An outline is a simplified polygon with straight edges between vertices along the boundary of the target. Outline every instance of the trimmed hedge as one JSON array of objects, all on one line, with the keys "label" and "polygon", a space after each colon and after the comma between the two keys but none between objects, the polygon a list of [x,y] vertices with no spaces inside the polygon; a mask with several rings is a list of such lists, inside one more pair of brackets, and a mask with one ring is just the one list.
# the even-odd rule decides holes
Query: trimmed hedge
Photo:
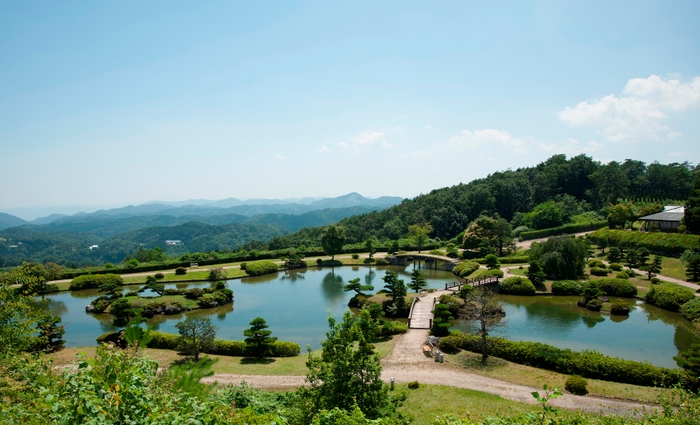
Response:
[{"label": "trimmed hedge", "polygon": [[249,275],[255,276],[272,273],[276,273],[278,270],[278,265],[272,261],[266,260],[256,261],[248,263],[246,266],[245,272]]},{"label": "trimmed hedge", "polygon": [[499,282],[499,291],[501,294],[518,295],[523,295],[528,296],[535,295],[536,291],[535,287],[529,279],[523,277],[517,276],[513,276],[505,279]]},{"label": "trimmed hedge", "polygon": [[552,228],[524,232],[520,233],[520,240],[525,240],[543,238],[550,236],[582,232],[599,229],[607,225],[607,221],[600,221],[600,222],[573,224],[569,224]]},{"label": "trimmed hedge", "polygon": [[637,296],[638,291],[637,287],[628,280],[617,278],[602,278],[594,281],[600,290],[605,292],[607,296],[612,296],[630,298]]},{"label": "trimmed hedge", "polygon": [[700,298],[696,297],[687,302],[682,305],[680,309],[680,313],[687,319],[691,321],[698,319],[700,319]]},{"label": "trimmed hedge", "polygon": [[504,272],[500,269],[480,269],[472,276],[469,277],[472,278],[483,278],[494,277],[503,278],[504,276]]},{"label": "trimmed hedge", "polygon": [[617,246],[626,244],[631,247],[638,248],[645,247],[654,254],[670,255],[678,257],[687,249],[695,250],[700,249],[700,236],[696,235],[686,234],[655,232],[640,232],[620,230],[600,229],[588,235],[588,239],[596,243],[603,241],[607,242],[608,246]]},{"label": "trimmed hedge", "polygon": [[650,291],[645,294],[644,299],[647,303],[654,305],[660,308],[675,312],[679,311],[682,305],[695,298],[693,292],[688,289],[679,287],[666,287],[662,288],[652,287]]},{"label": "trimmed hedge", "polygon": [[479,269],[479,265],[477,262],[469,261],[464,261],[459,263],[453,268],[452,273],[460,277],[465,278],[470,275],[475,271]]},{"label": "trimmed hedge", "polygon": [[606,276],[610,273],[609,272],[606,268],[592,267],[590,270],[590,274],[596,276]]},{"label": "trimmed hedge", "polygon": [[[668,387],[686,382],[686,375],[683,370],[658,367],[646,362],[640,362],[608,356],[592,350],[575,351],[568,349],[562,349],[542,343],[525,341],[516,342],[500,338],[487,337],[490,354],[494,356],[516,363],[571,375],[579,375],[583,377],[644,386],[661,386]],[[447,337],[441,339],[440,348],[447,352],[456,348],[480,353],[480,337],[476,335],[467,335],[455,330]]]},{"label": "trimmed hedge", "polygon": [[76,290],[89,289],[93,288],[97,288],[103,284],[115,282],[119,285],[123,285],[123,281],[122,277],[116,274],[102,274],[100,275],[85,275],[74,278],[71,282],[69,288],[71,291]]},{"label": "trimmed hedge", "polygon": [[577,281],[571,280],[564,280],[562,281],[556,281],[552,283],[552,293],[555,295],[580,295],[582,291],[583,287],[582,283]]},{"label": "trimmed hedge", "polygon": [[[529,263],[529,256],[508,256],[506,257],[499,257],[498,259],[501,264],[510,264]],[[480,264],[486,264],[485,258],[479,258],[475,260]]]},{"label": "trimmed hedge", "polygon": [[[245,343],[242,341],[237,341],[221,340],[217,339],[209,350],[204,353],[211,354],[238,357],[246,356]],[[180,335],[154,331],[151,334],[153,338],[146,347],[150,348],[177,350],[180,343]],[[275,341],[269,357],[293,357],[299,355],[300,351],[300,347],[297,343],[282,341]]]}]

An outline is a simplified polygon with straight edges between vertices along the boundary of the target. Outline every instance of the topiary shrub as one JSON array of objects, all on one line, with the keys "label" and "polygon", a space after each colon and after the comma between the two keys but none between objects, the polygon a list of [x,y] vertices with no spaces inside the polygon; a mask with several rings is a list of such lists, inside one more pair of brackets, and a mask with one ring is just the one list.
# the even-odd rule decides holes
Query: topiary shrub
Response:
[{"label": "topiary shrub", "polygon": [[255,276],[272,273],[276,273],[278,270],[278,265],[271,261],[267,260],[261,260],[249,263],[248,262],[245,272],[249,275]]},{"label": "topiary shrub", "polygon": [[124,294],[124,297],[136,297],[138,296],[138,292],[136,291],[129,291]]},{"label": "topiary shrub", "polygon": [[351,255],[352,259],[356,260],[359,259],[359,254],[353,254]]},{"label": "topiary shrub", "polygon": [[192,288],[187,290],[186,290],[185,294],[184,294],[186,298],[192,300],[196,300],[203,296],[205,293],[203,289],[201,288]]},{"label": "topiary shrub", "polygon": [[638,275],[637,274],[634,270],[630,269],[629,269],[624,272],[630,277],[634,277]]},{"label": "topiary shrub", "polygon": [[637,287],[628,280],[615,278],[602,278],[594,281],[600,290],[606,293],[606,295],[611,296],[630,298],[636,296],[638,292]]},{"label": "topiary shrub", "polygon": [[556,281],[552,283],[552,293],[556,295],[580,295],[583,287],[581,283],[577,281],[571,280],[565,280],[561,281]]},{"label": "topiary shrub", "polygon": [[388,265],[390,264],[390,261],[384,258],[378,258],[375,264],[379,266]]},{"label": "topiary shrub", "polygon": [[592,311],[599,311],[602,309],[603,303],[601,300],[597,299],[592,299],[594,300],[590,300],[586,305],[586,308]]},{"label": "topiary shrub", "polygon": [[652,277],[651,280],[652,285],[657,285],[661,282],[659,278],[656,277]]},{"label": "topiary shrub", "polygon": [[588,266],[592,268],[595,267],[601,268],[605,268],[605,264],[600,260],[594,259],[592,259],[588,261]]},{"label": "topiary shrub", "polygon": [[187,269],[183,267],[178,267],[177,269],[176,267],[175,274],[178,275],[186,275],[187,273]]},{"label": "topiary shrub", "polygon": [[617,299],[611,306],[611,314],[616,315],[629,315],[630,309],[628,305],[622,300],[621,299]]},{"label": "topiary shrub", "polygon": [[317,260],[316,258],[316,263],[319,267],[320,266],[323,264],[323,260],[319,258]]},{"label": "topiary shrub", "polygon": [[239,269],[245,271],[247,267],[247,263],[246,262],[242,262],[244,263],[241,263],[239,267],[241,268]]},{"label": "topiary shrub", "polygon": [[450,335],[441,338],[439,343],[439,347],[443,352],[452,353],[456,353],[462,347],[463,343],[463,338],[464,334],[458,331],[450,332]]},{"label": "topiary shrub", "polygon": [[529,279],[518,276],[514,276],[505,279],[498,284],[500,294],[521,295],[530,296],[535,295],[536,289],[532,283]]},{"label": "topiary shrub", "polygon": [[610,263],[608,267],[610,270],[617,271],[621,271],[623,267],[620,263]]},{"label": "topiary shrub", "polygon": [[582,396],[588,394],[587,385],[587,380],[584,378],[577,375],[572,375],[566,380],[565,385],[565,390],[575,395]]},{"label": "topiary shrub", "polygon": [[596,276],[607,276],[609,273],[608,269],[596,267],[594,267],[590,269],[590,274]]},{"label": "topiary shrub", "polygon": [[71,291],[76,290],[88,289],[93,288],[97,288],[104,284],[111,283],[115,283],[119,285],[123,285],[123,279],[118,274],[101,274],[99,275],[85,275],[74,278],[71,282],[69,288]]},{"label": "topiary shrub", "polygon": [[380,327],[380,332],[382,336],[388,336],[395,335],[407,332],[408,328],[408,324],[406,322],[394,321],[382,321]]},{"label": "topiary shrub", "polygon": [[464,278],[470,275],[480,267],[478,263],[470,261],[464,261],[459,263],[453,268],[452,272],[456,275]]},{"label": "topiary shrub", "polygon": [[645,294],[644,300],[648,303],[670,311],[679,311],[682,305],[695,298],[693,292],[685,288],[677,287],[668,287],[662,288],[652,287],[650,291]]},{"label": "topiary shrub", "polygon": [[696,319],[700,319],[700,298],[696,297],[683,304],[680,309],[680,313],[687,319],[691,321]]},{"label": "topiary shrub", "polygon": [[628,273],[626,272],[619,272],[618,274],[617,272],[616,278],[621,279],[629,279],[630,277]]},{"label": "topiary shrub", "polygon": [[420,385],[418,381],[412,381],[407,384],[407,388],[410,389],[417,389],[421,386]]},{"label": "topiary shrub", "polygon": [[165,278],[164,274],[160,272],[159,272],[154,275],[154,276],[157,280],[161,280]]},{"label": "topiary shrub", "polygon": [[273,357],[293,357],[299,355],[300,351],[300,346],[294,342],[282,341],[274,341],[270,356]]}]

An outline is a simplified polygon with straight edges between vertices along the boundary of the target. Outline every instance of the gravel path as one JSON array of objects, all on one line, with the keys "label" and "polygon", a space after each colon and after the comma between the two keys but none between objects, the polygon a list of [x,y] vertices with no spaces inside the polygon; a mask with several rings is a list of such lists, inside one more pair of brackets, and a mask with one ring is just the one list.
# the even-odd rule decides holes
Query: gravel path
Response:
[{"label": "gravel path", "polygon": [[[382,378],[387,384],[393,376],[396,382],[403,383],[414,381],[426,384],[442,385],[475,390],[497,395],[506,399],[532,404],[537,404],[531,394],[536,388],[510,383],[472,373],[448,363],[437,363],[427,354],[422,351],[423,344],[428,334],[428,330],[411,329],[405,334],[400,336],[392,352],[382,360],[383,371]],[[644,404],[599,398],[590,396],[584,397],[567,394],[552,401],[553,405],[564,408],[585,411],[589,413],[621,414],[626,415],[638,413],[645,408]],[[256,388],[275,389],[291,389],[305,384],[305,376],[271,376],[218,374],[204,380],[206,382],[233,383],[238,384],[243,381]]]}]

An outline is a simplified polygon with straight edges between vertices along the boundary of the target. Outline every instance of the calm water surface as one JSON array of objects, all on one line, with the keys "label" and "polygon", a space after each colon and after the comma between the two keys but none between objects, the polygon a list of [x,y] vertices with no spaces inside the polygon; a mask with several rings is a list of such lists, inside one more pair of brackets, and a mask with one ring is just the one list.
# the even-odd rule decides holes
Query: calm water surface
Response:
[{"label": "calm water surface", "polygon": [[[211,309],[199,310],[172,316],[159,315],[150,320],[149,324],[161,331],[176,333],[175,324],[191,315],[209,315],[218,327],[217,338],[243,340],[243,332],[255,317],[263,317],[278,338],[317,348],[326,335],[328,314],[338,317],[344,312],[353,293],[343,291],[343,285],[349,280],[359,277],[362,281],[373,285],[376,291],[384,286],[382,279],[388,269],[396,271],[405,282],[409,282],[411,267],[345,267],[304,270],[228,281],[228,287],[234,291],[234,304]],[[690,323],[677,314],[643,304],[635,306],[628,317],[617,317],[588,311],[575,306],[576,297],[538,296],[534,297],[498,296],[506,312],[505,324],[492,334],[512,339],[536,341],[574,350],[593,349],[603,353],[634,360],[647,361],[659,366],[676,367],[673,357],[700,339],[690,331]],[[48,295],[39,305],[62,317],[66,332],[65,337],[67,347],[94,345],[96,337],[105,332],[118,330],[111,323],[109,315],[86,314],[84,308],[99,295],[94,289]],[[424,270],[430,288],[444,288],[444,283],[452,281],[451,272]],[[166,288],[207,287],[208,283],[166,284]],[[456,329],[470,331],[471,325],[465,322],[456,322]],[[127,290],[136,290],[138,286],[130,286]]]}]

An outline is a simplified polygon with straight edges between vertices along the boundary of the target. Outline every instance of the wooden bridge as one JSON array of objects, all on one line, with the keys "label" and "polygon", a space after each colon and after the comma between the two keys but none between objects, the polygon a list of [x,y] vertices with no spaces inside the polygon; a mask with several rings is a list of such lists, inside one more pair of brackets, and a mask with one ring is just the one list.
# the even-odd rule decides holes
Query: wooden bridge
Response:
[{"label": "wooden bridge", "polygon": [[427,265],[433,263],[436,269],[439,261],[445,264],[444,270],[451,271],[460,260],[444,256],[432,254],[412,253],[402,253],[387,257],[392,265],[406,266],[408,261],[424,261]]},{"label": "wooden bridge", "polygon": [[468,285],[475,287],[498,284],[500,278],[496,277],[487,277],[485,278],[461,279],[461,280],[449,283],[445,283],[445,289],[429,293],[424,293],[413,299],[408,318],[408,325],[409,329],[431,329],[434,315],[432,312],[435,308],[438,299],[441,295],[450,294],[460,290],[463,285]]}]

